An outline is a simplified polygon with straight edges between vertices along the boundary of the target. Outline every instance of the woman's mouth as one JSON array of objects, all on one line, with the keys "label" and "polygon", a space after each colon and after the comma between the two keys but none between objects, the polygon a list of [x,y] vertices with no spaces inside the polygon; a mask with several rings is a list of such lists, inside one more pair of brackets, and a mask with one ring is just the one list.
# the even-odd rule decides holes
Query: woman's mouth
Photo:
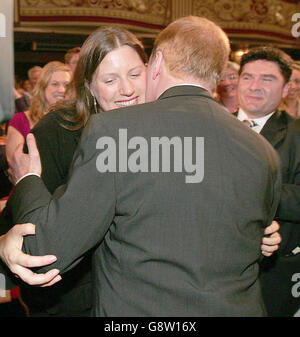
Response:
[{"label": "woman's mouth", "polygon": [[134,98],[129,100],[117,101],[114,103],[119,107],[125,107],[138,104],[138,97],[136,97]]}]

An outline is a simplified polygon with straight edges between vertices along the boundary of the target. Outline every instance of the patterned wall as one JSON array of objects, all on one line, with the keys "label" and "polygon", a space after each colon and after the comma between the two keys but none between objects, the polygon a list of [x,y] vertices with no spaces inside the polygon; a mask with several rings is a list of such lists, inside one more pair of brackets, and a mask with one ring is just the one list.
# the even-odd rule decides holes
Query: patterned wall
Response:
[{"label": "patterned wall", "polygon": [[25,25],[43,26],[52,25],[67,26],[69,27],[76,24],[80,26],[94,26],[100,23],[109,24],[120,24],[142,32],[155,34],[159,31],[170,21],[169,12],[169,6],[170,2],[167,0],[153,0],[149,1],[145,0],[18,0],[19,23]]},{"label": "patterned wall", "polygon": [[282,43],[280,44],[300,48],[300,39],[293,36],[291,32],[293,24],[291,16],[295,13],[300,13],[300,1],[296,0],[16,0],[17,11],[18,15],[17,20],[19,27],[34,26],[45,27],[50,26],[58,28],[71,29],[75,27],[90,27],[101,24],[121,24],[146,37],[154,37],[164,26],[177,17],[192,14],[206,17],[213,20],[222,26],[231,38],[238,40],[257,40]]},{"label": "patterned wall", "polygon": [[196,15],[205,16],[219,23],[230,35],[242,38],[247,36],[247,39],[256,39],[280,41],[284,43],[295,44],[300,41],[293,37],[291,32],[293,24],[292,17],[294,13],[300,12],[300,3],[295,1],[269,0],[220,0],[216,1],[212,0],[203,0],[199,1],[194,1],[194,5],[193,10]]}]

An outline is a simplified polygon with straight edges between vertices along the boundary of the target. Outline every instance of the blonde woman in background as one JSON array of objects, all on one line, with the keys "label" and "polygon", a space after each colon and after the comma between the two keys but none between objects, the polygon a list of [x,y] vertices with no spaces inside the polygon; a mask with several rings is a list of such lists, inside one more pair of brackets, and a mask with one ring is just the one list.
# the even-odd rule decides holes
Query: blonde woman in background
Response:
[{"label": "blonde woman in background", "polygon": [[292,75],[290,81],[290,87],[288,93],[288,94],[282,101],[279,107],[280,110],[284,110],[285,111],[291,115],[296,118],[300,118],[300,61],[295,61],[292,66]]},{"label": "blonde woman in background", "polygon": [[45,65],[42,71],[39,79],[33,91],[33,96],[29,110],[15,114],[9,123],[7,132],[6,155],[8,162],[12,157],[13,153],[20,144],[24,144],[27,135],[36,124],[48,111],[50,106],[60,100],[64,100],[66,89],[71,79],[71,72],[70,68],[61,62],[53,61]]},{"label": "blonde woman in background", "polygon": [[217,98],[222,105],[227,108],[230,113],[235,113],[239,107],[239,103],[237,93],[237,89],[239,77],[239,64],[231,61],[228,61],[225,69],[221,75],[220,80],[217,87]]}]

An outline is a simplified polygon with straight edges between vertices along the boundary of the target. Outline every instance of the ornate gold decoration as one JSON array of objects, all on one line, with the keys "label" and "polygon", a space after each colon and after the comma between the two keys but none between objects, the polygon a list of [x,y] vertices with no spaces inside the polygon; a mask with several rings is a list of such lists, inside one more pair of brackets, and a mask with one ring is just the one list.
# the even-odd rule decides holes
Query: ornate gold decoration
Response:
[{"label": "ornate gold decoration", "polygon": [[[118,16],[122,17],[122,13],[126,12],[126,17],[133,17],[138,20],[139,18],[137,14],[145,14],[155,22],[160,20],[165,25],[165,15],[168,5],[169,0],[20,0],[21,6],[21,12],[24,16],[28,15],[33,16],[37,15],[48,16],[56,15],[60,13],[64,15],[75,15],[73,14],[80,15],[109,16],[109,18],[114,11],[121,11]],[[144,17],[140,18],[140,19],[144,19]]]},{"label": "ornate gold decoration", "polygon": [[225,30],[229,30],[229,35],[235,34],[232,32],[236,30],[236,34],[248,37],[246,35],[262,39],[278,41],[282,39],[283,43],[286,38],[291,41],[293,40],[291,32],[293,22],[290,20],[293,14],[300,11],[300,6],[295,3],[291,3],[280,0],[203,0],[193,1],[193,13],[199,16],[204,16],[220,24]]},{"label": "ornate gold decoration", "polygon": [[25,31],[29,27],[37,27],[43,31],[47,31],[65,33],[78,33],[89,34],[94,28],[94,26],[105,25],[120,25],[134,32],[140,37],[151,38],[155,37],[160,30],[170,22],[170,12],[169,8],[172,0],[19,0],[20,6],[20,24],[18,28],[20,31],[23,26]]},{"label": "ornate gold decoration", "polygon": [[55,27],[54,22],[57,22],[56,26],[81,26],[90,27],[100,23],[115,24],[122,24],[134,30],[145,33],[149,36],[155,36],[157,32],[171,21],[181,16],[192,15],[204,16],[218,23],[228,34],[230,38],[235,37],[239,39],[256,39],[292,45],[299,45],[299,39],[294,38],[291,33],[293,23],[291,19],[294,13],[300,13],[300,5],[296,1],[280,0],[19,0],[20,8],[20,24],[28,25],[49,26]]}]

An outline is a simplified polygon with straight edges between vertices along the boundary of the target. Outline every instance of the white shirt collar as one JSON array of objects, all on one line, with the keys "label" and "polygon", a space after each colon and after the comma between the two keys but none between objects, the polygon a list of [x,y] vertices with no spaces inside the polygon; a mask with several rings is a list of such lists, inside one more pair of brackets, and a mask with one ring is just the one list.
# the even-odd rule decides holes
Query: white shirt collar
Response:
[{"label": "white shirt collar", "polygon": [[239,108],[238,115],[237,113],[237,118],[242,121],[245,120],[250,120],[254,121],[257,125],[251,128],[255,131],[255,132],[260,133],[265,124],[268,120],[275,112],[276,111],[274,111],[269,114],[259,118],[249,118],[243,109]]}]

